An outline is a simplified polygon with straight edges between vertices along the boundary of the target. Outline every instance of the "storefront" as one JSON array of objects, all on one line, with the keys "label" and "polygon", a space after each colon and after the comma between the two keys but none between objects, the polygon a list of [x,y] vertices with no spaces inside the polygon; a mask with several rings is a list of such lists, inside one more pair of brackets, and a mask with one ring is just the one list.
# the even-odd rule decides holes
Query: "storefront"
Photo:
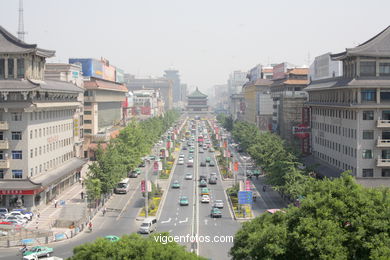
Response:
[{"label": "storefront", "polygon": [[59,195],[66,189],[79,180],[81,168],[88,161],[77,158],[73,158],[63,165],[44,174],[42,174],[33,179],[17,180],[0,180],[0,207],[5,207],[9,209],[18,208],[22,207],[31,210],[42,204],[47,204]]}]

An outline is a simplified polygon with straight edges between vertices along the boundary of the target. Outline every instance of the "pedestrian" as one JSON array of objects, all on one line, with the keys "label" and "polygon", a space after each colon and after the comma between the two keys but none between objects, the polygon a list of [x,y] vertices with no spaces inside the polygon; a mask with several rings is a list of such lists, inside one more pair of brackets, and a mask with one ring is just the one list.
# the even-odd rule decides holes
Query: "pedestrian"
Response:
[{"label": "pedestrian", "polygon": [[106,207],[104,207],[103,210],[102,214],[103,212],[103,216],[105,216],[107,208],[106,210]]},{"label": "pedestrian", "polygon": [[82,180],[81,185],[83,189],[84,187],[84,182]]},{"label": "pedestrian", "polygon": [[82,201],[84,198],[84,192],[82,190],[80,194],[81,196]]},{"label": "pedestrian", "polygon": [[39,220],[40,216],[40,212],[38,208],[37,213],[37,217]]},{"label": "pedestrian", "polygon": [[259,176],[260,175],[256,175],[256,179],[258,180]]},{"label": "pedestrian", "polygon": [[54,199],[54,205],[56,209],[57,207],[58,201],[56,200],[58,199]]},{"label": "pedestrian", "polygon": [[263,185],[263,192],[267,191],[266,190],[266,185]]}]

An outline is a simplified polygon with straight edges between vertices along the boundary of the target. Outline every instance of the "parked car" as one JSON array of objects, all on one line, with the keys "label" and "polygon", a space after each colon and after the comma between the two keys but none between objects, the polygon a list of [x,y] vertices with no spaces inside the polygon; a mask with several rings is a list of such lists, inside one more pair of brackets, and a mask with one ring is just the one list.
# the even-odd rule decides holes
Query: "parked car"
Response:
[{"label": "parked car", "polygon": [[33,247],[29,250],[23,253],[23,256],[31,256],[33,255],[38,257],[42,256],[46,256],[49,257],[53,252],[53,248],[42,246],[37,246]]},{"label": "parked car", "polygon": [[135,171],[131,171],[128,173],[128,177],[131,178],[137,178],[138,176],[137,172]]},{"label": "parked car", "polygon": [[213,207],[211,210],[210,216],[213,218],[220,218],[222,217],[222,213],[220,209],[216,207]]},{"label": "parked car", "polygon": [[222,200],[215,200],[214,203],[213,207],[219,208],[223,208],[224,206],[224,204]]},{"label": "parked car", "polygon": [[23,225],[27,223],[27,219],[22,217],[16,216],[7,216],[4,220],[5,222],[9,222],[14,221],[18,224],[21,225]]},{"label": "parked car", "polygon": [[137,166],[140,167],[145,167],[146,166],[144,161],[143,161]]},{"label": "parked car", "polygon": [[13,211],[9,213],[5,216],[7,217],[10,216],[18,216],[22,218],[25,218],[27,220],[31,220],[32,218],[33,217],[29,214],[24,214],[20,211]]}]

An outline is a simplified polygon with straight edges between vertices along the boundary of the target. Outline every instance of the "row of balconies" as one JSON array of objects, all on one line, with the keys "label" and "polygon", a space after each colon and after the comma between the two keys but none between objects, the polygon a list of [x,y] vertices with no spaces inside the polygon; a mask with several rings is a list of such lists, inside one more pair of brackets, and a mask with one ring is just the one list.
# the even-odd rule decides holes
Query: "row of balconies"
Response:
[{"label": "row of balconies", "polygon": [[7,121],[0,121],[0,131],[2,131],[9,130],[9,126]]}]

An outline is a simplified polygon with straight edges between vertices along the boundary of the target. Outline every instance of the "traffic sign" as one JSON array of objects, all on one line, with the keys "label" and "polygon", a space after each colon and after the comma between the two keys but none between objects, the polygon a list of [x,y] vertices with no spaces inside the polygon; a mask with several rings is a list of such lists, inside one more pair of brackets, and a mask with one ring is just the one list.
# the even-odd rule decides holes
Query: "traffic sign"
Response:
[{"label": "traffic sign", "polygon": [[252,204],[252,198],[253,196],[252,191],[239,191],[238,194],[238,200],[239,204]]},{"label": "traffic sign", "polygon": [[246,191],[250,191],[251,189],[251,185],[250,180],[246,180],[245,189]]}]

